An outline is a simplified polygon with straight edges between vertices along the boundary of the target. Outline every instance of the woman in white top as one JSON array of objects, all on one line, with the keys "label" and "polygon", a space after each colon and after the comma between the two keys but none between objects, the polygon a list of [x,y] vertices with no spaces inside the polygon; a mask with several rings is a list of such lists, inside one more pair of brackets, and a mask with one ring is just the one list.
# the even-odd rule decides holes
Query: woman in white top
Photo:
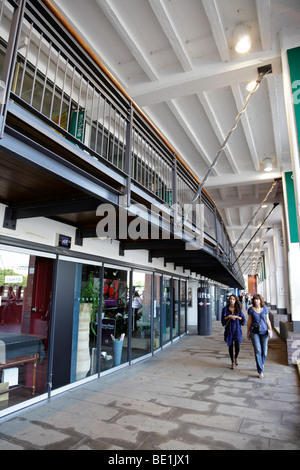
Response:
[{"label": "woman in white top", "polygon": [[133,295],[132,305],[133,317],[133,330],[136,330],[137,328],[137,321],[140,317],[141,316],[138,312],[143,306],[142,301],[137,291],[135,291]]}]

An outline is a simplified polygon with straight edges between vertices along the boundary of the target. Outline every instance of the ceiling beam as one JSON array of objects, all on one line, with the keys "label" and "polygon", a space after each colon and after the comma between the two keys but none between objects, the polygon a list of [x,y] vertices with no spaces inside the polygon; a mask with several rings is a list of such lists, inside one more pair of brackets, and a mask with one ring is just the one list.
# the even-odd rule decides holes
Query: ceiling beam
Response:
[{"label": "ceiling beam", "polygon": [[[247,113],[247,109],[244,114],[243,119],[241,119],[241,123],[248,145],[251,156],[255,170],[258,171],[260,170],[260,164],[255,144],[255,140],[252,132],[251,127]],[[237,109],[241,109],[244,105],[244,101],[242,95],[240,85],[236,84],[236,85],[231,86],[232,93],[237,107]]]},{"label": "ceiling beam", "polygon": [[156,81],[159,77],[158,71],[153,67],[149,58],[150,53],[144,41],[142,36],[138,33],[138,29],[136,28],[134,23],[126,13],[125,9],[122,8],[122,1],[119,5],[123,12],[119,12],[116,6],[107,0],[96,0],[96,1],[105,15],[122,39],[150,80]]},{"label": "ceiling beam", "polygon": [[[218,140],[219,146],[223,145],[224,141],[225,141],[226,135],[223,131],[216,112],[214,110],[209,100],[207,93],[203,92],[204,93],[197,93],[198,98],[204,110],[213,130],[215,133]],[[237,174],[239,172],[237,163],[232,152],[230,146],[229,141],[223,151],[224,152],[231,167],[233,172]]]},{"label": "ceiling beam", "polygon": [[271,49],[272,45],[272,32],[271,17],[272,19],[270,0],[256,0],[256,6],[258,19],[259,27],[261,42],[263,50]]},{"label": "ceiling beam", "polygon": [[[273,182],[277,178],[282,178],[282,172],[278,170],[269,173],[252,171],[244,172],[239,173],[238,177],[235,176],[234,185],[237,186],[247,184],[256,184],[269,182]],[[221,186],[233,186],[233,177],[232,173],[227,175],[217,176],[210,177],[205,186],[209,193],[209,189],[217,189]]]},{"label": "ceiling beam", "polygon": [[173,19],[167,9],[167,6],[163,4],[162,0],[149,0],[152,9],[156,16],[174,51],[184,71],[187,72],[193,70],[193,68],[187,49],[179,31],[178,26],[174,22],[175,17],[173,14]]},{"label": "ceiling beam", "polygon": [[281,74],[281,66],[280,51],[270,51],[250,54],[248,60],[238,61],[237,60],[225,63],[219,63],[205,64],[192,70],[194,71],[183,73],[175,73],[171,76],[163,77],[159,80],[155,82],[144,83],[141,85],[132,86],[128,91],[129,93],[140,106],[149,106],[181,97],[222,88],[243,82],[247,82],[257,78],[257,68],[265,65],[272,64],[272,74]]},{"label": "ceiling beam", "polygon": [[[174,101],[176,100],[172,100],[167,103],[170,109],[183,129],[185,133],[189,138],[194,146],[201,156],[209,168],[212,163],[212,159],[209,153],[205,147],[204,143],[200,141],[198,136],[191,127],[188,116],[184,116],[183,111],[179,107],[179,105]],[[219,175],[218,169],[214,169],[214,174]]]},{"label": "ceiling beam", "polygon": [[221,16],[219,12],[216,0],[202,0],[203,7],[210,23],[213,35],[220,57],[223,62],[226,62],[230,60],[230,53],[225,32],[225,28],[222,22]]}]

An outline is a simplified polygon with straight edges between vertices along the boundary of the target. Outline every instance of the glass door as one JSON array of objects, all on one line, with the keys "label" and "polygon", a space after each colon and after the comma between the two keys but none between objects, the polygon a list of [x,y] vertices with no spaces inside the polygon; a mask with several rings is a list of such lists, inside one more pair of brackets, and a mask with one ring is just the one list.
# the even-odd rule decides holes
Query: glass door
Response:
[{"label": "glass door", "polygon": [[153,314],[154,318],[153,325],[154,323],[153,345],[153,349],[155,350],[161,347],[161,296],[162,280],[162,276],[155,274],[154,279],[154,309]]},{"label": "glass door", "polygon": [[174,279],[172,280],[173,284],[173,320],[172,325],[173,329],[172,334],[172,338],[178,337],[179,333],[179,328],[180,314],[179,293],[179,281],[178,279]]},{"label": "glass door", "polygon": [[186,330],[186,284],[187,286],[186,281],[182,280],[180,280],[180,334],[183,334]]},{"label": "glass door", "polygon": [[129,270],[119,267],[112,267],[104,265],[103,294],[102,319],[101,352],[101,372],[124,363],[128,362],[128,341],[130,333],[128,330],[128,316],[129,294],[129,285],[130,281]]},{"label": "glass door", "polygon": [[73,322],[72,345],[71,372],[70,382],[73,382],[97,373],[97,345],[98,313],[100,297],[100,279],[101,267],[98,265],[93,265],[77,263],[76,266],[74,299]]},{"label": "glass door", "polygon": [[168,343],[171,339],[171,278],[163,275],[163,288],[162,311],[162,332],[163,336],[162,340],[164,344]]},{"label": "glass door", "polygon": [[152,273],[148,273],[134,270],[132,279],[132,327],[131,350],[131,359],[134,360],[151,352],[151,311],[152,289]]},{"label": "glass door", "polygon": [[54,259],[50,257],[40,256],[35,252],[7,250],[3,247],[0,251],[0,397],[0,410],[17,404],[47,392],[47,379],[49,343],[49,335],[52,312],[52,288]]}]

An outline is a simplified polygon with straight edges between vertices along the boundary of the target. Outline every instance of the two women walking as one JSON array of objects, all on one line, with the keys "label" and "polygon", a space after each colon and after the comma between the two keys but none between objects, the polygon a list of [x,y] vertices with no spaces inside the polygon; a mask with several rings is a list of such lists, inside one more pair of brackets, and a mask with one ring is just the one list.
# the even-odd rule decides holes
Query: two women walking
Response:
[{"label": "two women walking", "polygon": [[[264,365],[267,355],[269,338],[272,337],[272,329],[268,314],[268,310],[265,305],[264,300],[260,294],[253,295],[252,305],[248,310],[247,333],[247,339],[252,341],[254,351],[257,370],[259,378],[263,378]],[[228,305],[223,308],[221,320],[223,327],[225,325],[224,338],[229,348],[229,353],[231,360],[231,369],[234,369],[238,364],[237,360],[239,353],[242,340],[242,326],[246,322],[244,314],[242,312],[242,306],[238,298],[234,294],[230,295]]]}]

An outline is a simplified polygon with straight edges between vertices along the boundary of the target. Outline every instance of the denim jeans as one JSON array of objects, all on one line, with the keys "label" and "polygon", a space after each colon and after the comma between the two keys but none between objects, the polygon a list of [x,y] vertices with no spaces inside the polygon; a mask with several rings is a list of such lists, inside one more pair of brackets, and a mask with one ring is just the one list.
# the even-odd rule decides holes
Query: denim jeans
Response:
[{"label": "denim jeans", "polygon": [[263,373],[263,369],[266,358],[267,357],[268,345],[269,336],[268,333],[261,335],[251,332],[250,335],[251,339],[254,349],[256,363],[258,374]]}]

